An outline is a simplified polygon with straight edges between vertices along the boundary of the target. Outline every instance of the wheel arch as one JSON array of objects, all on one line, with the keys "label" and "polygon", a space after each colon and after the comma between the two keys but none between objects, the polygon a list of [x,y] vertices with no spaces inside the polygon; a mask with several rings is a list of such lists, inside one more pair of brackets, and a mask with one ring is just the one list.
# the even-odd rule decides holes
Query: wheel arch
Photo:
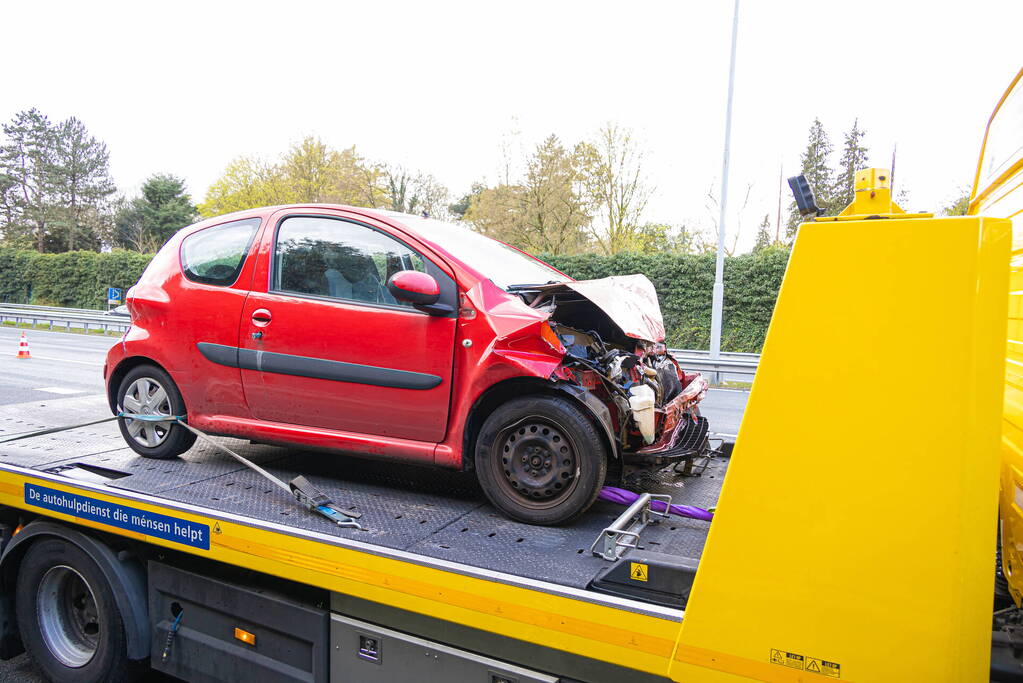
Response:
[{"label": "wheel arch", "polygon": [[501,381],[490,387],[479,396],[470,410],[463,434],[462,465],[464,470],[470,470],[474,468],[475,445],[483,424],[490,415],[502,404],[513,398],[528,395],[545,395],[571,399],[594,424],[603,437],[605,448],[616,458],[620,458],[620,452],[609,410],[603,402],[585,388],[561,382],[556,382],[534,377],[518,377]]},{"label": "wheel arch", "polygon": [[150,655],[150,632],[146,570],[139,560],[123,552],[116,552],[101,540],[72,528],[44,519],[38,519],[29,523],[11,539],[0,556],[0,574],[5,592],[12,594],[21,562],[29,548],[37,541],[48,538],[57,538],[73,544],[84,552],[95,562],[109,583],[124,626],[128,658],[134,660],[144,659]]},{"label": "wheel arch", "polygon": [[124,377],[132,370],[137,367],[144,365],[152,365],[160,369],[170,375],[170,372],[162,365],[154,359],[144,356],[131,356],[123,359],[111,372],[107,384],[107,392],[108,403],[112,412],[117,412],[117,391]]}]

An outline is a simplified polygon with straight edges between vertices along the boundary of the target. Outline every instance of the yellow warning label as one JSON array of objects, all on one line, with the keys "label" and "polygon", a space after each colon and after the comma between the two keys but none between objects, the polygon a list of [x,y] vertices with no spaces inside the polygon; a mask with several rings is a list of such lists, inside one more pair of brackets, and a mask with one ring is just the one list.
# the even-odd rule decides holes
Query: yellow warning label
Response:
[{"label": "yellow warning label", "polygon": [[646,564],[633,562],[631,563],[630,578],[633,580],[647,582],[648,580],[648,565]]},{"label": "yellow warning label", "polygon": [[222,531],[220,527],[219,522],[216,522],[213,529],[213,533],[217,534],[221,534],[223,532]]},{"label": "yellow warning label", "polygon": [[827,677],[840,678],[840,665],[837,663],[807,656],[805,669],[806,671],[822,675]]},{"label": "yellow warning label", "polygon": [[776,664],[790,668],[803,670],[826,677],[840,678],[841,671],[838,663],[812,657],[806,657],[796,653],[775,649],[770,649],[770,662]]},{"label": "yellow warning label", "polygon": [[794,653],[775,649],[771,649],[770,654],[770,662],[791,668],[803,670],[806,659],[801,655]]}]

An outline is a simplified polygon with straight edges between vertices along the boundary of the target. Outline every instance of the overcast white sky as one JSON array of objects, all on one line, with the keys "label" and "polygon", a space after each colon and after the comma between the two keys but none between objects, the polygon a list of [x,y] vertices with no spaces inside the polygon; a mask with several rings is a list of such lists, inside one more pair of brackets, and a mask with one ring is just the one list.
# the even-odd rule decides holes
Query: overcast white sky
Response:
[{"label": "overcast white sky", "polygon": [[[339,147],[355,144],[366,157],[432,172],[458,196],[476,179],[496,179],[503,140],[525,151],[552,131],[571,144],[612,120],[635,130],[647,151],[647,173],[655,190],[646,219],[709,226],[716,218],[705,208],[707,191],[720,185],[732,0],[653,2],[399,2],[289,2],[68,3],[19,2],[4,6],[0,46],[4,75],[0,83],[0,120],[35,105],[55,120],[75,115],[109,145],[115,181],[129,192],[155,171],[184,176],[196,201],[229,160],[244,153],[272,157],[309,133]],[[910,192],[909,210],[938,209],[971,183],[986,117],[1022,63],[1023,3],[1016,0],[841,2],[825,0],[742,0],[733,127],[730,232],[741,222],[742,245],[749,246],[763,214],[776,215],[779,167],[794,175],[810,121],[819,116],[839,148],[842,134],[858,116],[875,165],[888,166],[897,142],[896,183]],[[748,185],[753,186],[746,210],[739,212]]]}]

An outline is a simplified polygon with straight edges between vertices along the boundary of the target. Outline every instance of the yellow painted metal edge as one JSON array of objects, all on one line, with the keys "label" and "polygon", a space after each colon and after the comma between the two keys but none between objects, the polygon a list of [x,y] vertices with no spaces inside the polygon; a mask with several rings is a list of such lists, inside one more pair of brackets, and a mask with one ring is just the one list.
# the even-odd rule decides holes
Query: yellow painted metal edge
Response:
[{"label": "yellow painted metal edge", "polygon": [[1003,93],[991,114],[986,125],[976,169],[969,205],[969,213],[974,214],[980,204],[994,188],[998,187],[1008,178],[1023,166],[1023,159],[1019,160],[981,191],[979,187],[981,171],[991,125],[1008,96],[1023,76],[1023,68],[1017,74]]},{"label": "yellow painted metal edge", "polygon": [[[213,517],[207,517],[172,507],[106,493],[50,479],[0,469],[0,504],[260,572],[522,640],[538,643],[585,657],[662,676],[666,675],[680,626],[679,622],[426,566]],[[38,509],[24,501],[25,483],[36,484],[62,492],[206,525],[212,530],[209,551],[58,512]]]}]

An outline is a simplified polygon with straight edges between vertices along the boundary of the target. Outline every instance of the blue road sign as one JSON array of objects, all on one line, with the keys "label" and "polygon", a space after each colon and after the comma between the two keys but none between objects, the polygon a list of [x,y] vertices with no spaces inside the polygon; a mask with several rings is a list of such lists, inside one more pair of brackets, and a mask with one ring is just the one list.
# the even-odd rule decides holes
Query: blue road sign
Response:
[{"label": "blue road sign", "polygon": [[123,303],[123,290],[119,288],[109,287],[108,290],[108,304],[119,304]]}]

